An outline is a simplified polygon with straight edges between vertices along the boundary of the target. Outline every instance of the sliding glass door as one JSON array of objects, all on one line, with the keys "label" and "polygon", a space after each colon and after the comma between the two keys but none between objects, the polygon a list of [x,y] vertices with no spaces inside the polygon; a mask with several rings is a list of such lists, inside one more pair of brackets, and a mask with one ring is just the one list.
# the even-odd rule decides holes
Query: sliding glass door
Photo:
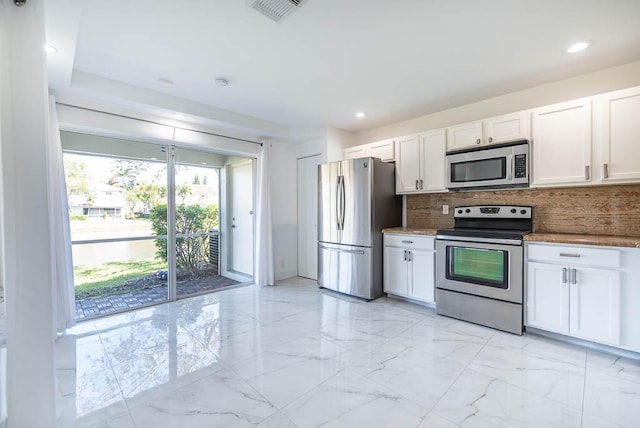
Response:
[{"label": "sliding glass door", "polygon": [[73,249],[76,296],[76,319],[85,319],[202,293],[252,280],[253,272],[253,161],[201,151],[62,131],[63,147]]}]

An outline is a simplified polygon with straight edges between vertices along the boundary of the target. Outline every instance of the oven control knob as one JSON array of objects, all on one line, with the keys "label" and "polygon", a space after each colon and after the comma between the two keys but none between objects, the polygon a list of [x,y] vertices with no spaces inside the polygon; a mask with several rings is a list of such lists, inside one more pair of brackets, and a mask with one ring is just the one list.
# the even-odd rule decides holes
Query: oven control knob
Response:
[{"label": "oven control knob", "polygon": [[460,208],[458,211],[459,214],[462,214],[463,212]]},{"label": "oven control knob", "polygon": [[512,208],[511,211],[512,214],[514,214],[518,211],[514,208]]},{"label": "oven control knob", "polygon": [[522,210],[519,212],[523,215],[527,214],[527,211],[523,209],[524,210]]},{"label": "oven control knob", "polygon": [[472,211],[470,209],[466,209],[465,211],[466,213],[470,213]]}]

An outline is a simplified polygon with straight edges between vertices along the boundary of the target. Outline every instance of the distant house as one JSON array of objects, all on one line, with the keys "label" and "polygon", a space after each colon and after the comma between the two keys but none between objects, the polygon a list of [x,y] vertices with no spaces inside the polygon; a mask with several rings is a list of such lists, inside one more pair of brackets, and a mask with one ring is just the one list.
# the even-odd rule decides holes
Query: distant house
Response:
[{"label": "distant house", "polygon": [[90,218],[101,218],[105,216],[111,218],[123,218],[125,205],[124,191],[121,187],[99,183],[91,186],[89,191],[91,195],[89,198],[84,195],[69,195],[69,211],[70,215],[84,215]]}]

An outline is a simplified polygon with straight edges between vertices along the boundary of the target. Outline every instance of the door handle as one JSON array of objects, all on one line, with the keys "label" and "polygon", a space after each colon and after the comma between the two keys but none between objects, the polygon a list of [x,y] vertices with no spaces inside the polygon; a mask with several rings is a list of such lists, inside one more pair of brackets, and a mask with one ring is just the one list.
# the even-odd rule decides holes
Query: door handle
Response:
[{"label": "door handle", "polygon": [[480,144],[481,143],[481,139],[478,138],[476,141],[476,144]]},{"label": "door handle", "polygon": [[234,225],[230,226],[233,228],[236,228],[236,226]]},{"label": "door handle", "polygon": [[407,252],[408,251],[404,250],[404,261],[407,261]]},{"label": "door handle", "polygon": [[590,167],[591,166],[587,165],[585,167],[585,180],[590,180]]},{"label": "door handle", "polygon": [[604,163],[603,166],[603,176],[605,179],[609,178],[609,170],[608,163]]},{"label": "door handle", "polygon": [[337,248],[328,247],[324,246],[320,246],[320,248],[324,250],[338,252],[350,254],[358,254],[363,255],[365,254],[364,250],[345,250]]},{"label": "door handle", "polygon": [[416,182],[415,186],[416,190],[419,190],[419,180],[416,180]]},{"label": "door handle", "polygon": [[411,262],[412,260],[412,255],[411,251],[407,251],[408,261]]},{"label": "door handle", "polygon": [[571,269],[571,284],[577,284],[577,272],[575,268],[573,269]]},{"label": "door handle", "polygon": [[580,254],[572,253],[560,253],[559,256],[562,257],[580,258],[581,256]]},{"label": "door handle", "polygon": [[513,156],[509,155],[508,157],[507,168],[507,180],[510,181],[512,180],[512,176],[513,164],[514,161]]},{"label": "door handle", "polygon": [[562,283],[565,284],[568,282],[568,268],[562,268]]},{"label": "door handle", "polygon": [[423,189],[423,181],[424,180],[420,179],[420,189]]},{"label": "door handle", "polygon": [[403,240],[400,242],[407,244],[413,244],[413,241],[409,240]]},{"label": "door handle", "polygon": [[345,216],[346,204],[346,196],[345,183],[344,176],[342,176],[341,187],[341,224],[340,229],[344,231]]}]

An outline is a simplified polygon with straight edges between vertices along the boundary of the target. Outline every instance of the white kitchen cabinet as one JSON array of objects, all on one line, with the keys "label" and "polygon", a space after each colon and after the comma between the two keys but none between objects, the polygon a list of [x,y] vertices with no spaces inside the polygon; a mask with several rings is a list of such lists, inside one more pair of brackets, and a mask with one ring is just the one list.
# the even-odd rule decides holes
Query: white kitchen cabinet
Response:
[{"label": "white kitchen cabinet", "polygon": [[382,141],[350,147],[343,151],[345,160],[365,157],[369,156],[379,158],[383,161],[388,162],[393,162],[395,159],[395,140],[391,139]]},{"label": "white kitchen cabinet", "polygon": [[396,194],[439,192],[446,191],[445,163],[446,141],[446,131],[443,129],[402,138],[396,140]]},{"label": "white kitchen cabinet", "polygon": [[530,112],[524,111],[483,120],[483,124],[484,144],[495,144],[520,140],[530,140]]},{"label": "white kitchen cabinet", "polygon": [[[565,281],[568,274],[567,267],[545,263],[527,262],[526,325],[563,334],[569,334],[569,288]],[[565,277],[563,281],[563,272]]]},{"label": "white kitchen cabinet", "polygon": [[571,267],[570,279],[570,329],[569,334],[576,337],[616,346],[620,344],[621,286],[620,278],[621,274],[617,271],[579,267],[575,268]]},{"label": "white kitchen cabinet", "polygon": [[365,146],[356,146],[354,147],[348,148],[344,150],[344,160],[355,159],[369,156],[368,148]]},{"label": "white kitchen cabinet", "polygon": [[483,140],[482,130],[483,126],[481,121],[477,121],[458,125],[447,128],[447,150],[457,150],[481,145]]},{"label": "white kitchen cabinet", "polygon": [[428,303],[434,303],[435,279],[435,239],[431,237],[404,234],[400,235],[385,234],[383,255],[384,263],[383,288],[386,293],[413,299]]},{"label": "white kitchen cabinet", "polygon": [[532,148],[532,187],[567,185],[583,185],[592,182],[592,135],[591,130],[592,108],[590,99],[581,99],[535,109],[532,114],[532,131],[533,135]]},{"label": "white kitchen cabinet", "polygon": [[622,312],[621,299],[622,289],[620,263],[620,251],[613,249],[603,249],[590,247],[544,244],[527,244],[526,308],[525,325],[613,346],[621,346],[621,328]]},{"label": "white kitchen cabinet", "polygon": [[594,119],[594,124],[597,129],[597,140],[600,144],[601,162],[600,178],[602,182],[631,182],[640,180],[640,87],[608,93],[595,98],[597,108]]},{"label": "white kitchen cabinet", "polygon": [[530,139],[530,112],[526,111],[514,113],[486,119],[480,121],[467,123],[447,128],[447,139],[448,143],[447,148],[449,151],[502,143],[513,141]]}]

